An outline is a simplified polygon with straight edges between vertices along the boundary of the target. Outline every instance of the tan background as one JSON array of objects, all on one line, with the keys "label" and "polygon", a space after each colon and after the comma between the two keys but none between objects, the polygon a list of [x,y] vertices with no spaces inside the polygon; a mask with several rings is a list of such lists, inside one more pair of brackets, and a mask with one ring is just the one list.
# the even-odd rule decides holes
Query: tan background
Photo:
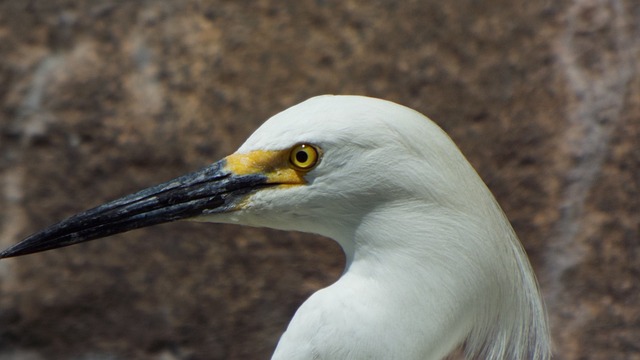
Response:
[{"label": "tan background", "polygon": [[[498,198],[530,255],[548,303],[557,359],[640,359],[640,2],[634,0],[350,1],[91,1],[69,0],[11,1],[0,1],[0,245],[4,247],[61,218],[113,198],[196,169],[231,152],[267,117],[310,96],[326,93],[361,94],[394,100],[427,114],[449,132]],[[0,359],[267,359],[297,306],[315,290],[338,278],[344,259],[335,243],[315,236],[210,224],[177,223],[159,226],[48,253],[0,261]]]}]

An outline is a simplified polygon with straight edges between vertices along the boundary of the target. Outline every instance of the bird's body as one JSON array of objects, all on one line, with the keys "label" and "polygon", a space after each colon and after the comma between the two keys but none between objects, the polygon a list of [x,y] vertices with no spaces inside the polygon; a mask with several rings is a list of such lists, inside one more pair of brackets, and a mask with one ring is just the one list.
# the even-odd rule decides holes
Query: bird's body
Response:
[{"label": "bird's body", "polygon": [[[344,250],[347,261],[344,273],[336,283],[315,293],[299,308],[280,341],[273,359],[441,359],[462,345],[468,358],[499,359],[548,359],[549,343],[544,311],[534,275],[524,252],[508,221],[488,189],[452,141],[438,126],[417,112],[387,101],[355,96],[323,96],[310,99],[271,118],[251,136],[239,150],[205,173],[200,172],[125,198],[122,202],[83,216],[90,222],[106,219],[124,230],[156,223],[147,221],[152,212],[172,206],[176,202],[161,200],[165,196],[200,202],[206,189],[207,203],[196,210],[173,210],[163,221],[188,218],[200,221],[224,222],[316,233],[335,239]],[[64,245],[103,236],[100,228],[79,240],[68,231],[76,231],[73,224],[63,222],[42,248],[51,248],[54,241]],[[113,211],[132,202],[136,209],[146,205],[143,225],[131,224]],[[205,188],[211,179],[216,181],[215,192]],[[31,238],[24,241],[41,244],[46,241]],[[189,192],[173,195],[176,187]]]}]

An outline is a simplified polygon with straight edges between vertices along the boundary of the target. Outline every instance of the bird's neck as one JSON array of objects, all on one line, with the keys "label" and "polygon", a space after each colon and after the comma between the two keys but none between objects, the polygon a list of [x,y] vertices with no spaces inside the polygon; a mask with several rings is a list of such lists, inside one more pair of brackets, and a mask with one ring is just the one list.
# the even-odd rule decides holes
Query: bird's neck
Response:
[{"label": "bird's neck", "polygon": [[369,214],[355,231],[352,240],[352,253],[347,255],[348,265],[344,275],[339,282],[370,284],[376,297],[362,300],[368,302],[382,301],[386,312],[396,313],[393,318],[404,319],[403,325],[394,328],[398,335],[413,338],[419,333],[422,339],[415,339],[428,358],[440,358],[464,343],[469,358],[546,358],[548,349],[546,321],[533,272],[519,242],[499,207],[487,207],[492,216],[482,213],[480,222],[474,214],[460,213],[430,204],[413,203],[413,211],[406,211],[406,200],[401,207],[389,206]]}]

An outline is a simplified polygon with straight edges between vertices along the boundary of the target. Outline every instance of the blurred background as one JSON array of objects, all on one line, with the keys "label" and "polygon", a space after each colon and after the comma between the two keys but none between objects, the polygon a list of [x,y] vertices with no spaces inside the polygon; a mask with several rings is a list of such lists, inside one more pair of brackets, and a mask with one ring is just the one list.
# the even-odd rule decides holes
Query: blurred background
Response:
[{"label": "blurred background", "polygon": [[[76,212],[204,166],[234,151],[270,115],[317,94],[360,94],[388,99],[412,107],[436,121],[451,135],[497,197],[524,244],[541,283],[549,313],[557,359],[640,359],[640,2],[633,0],[347,1],[226,1],[0,0],[0,246],[6,247],[35,231]],[[293,312],[310,294],[338,279],[345,261],[339,247],[330,240],[311,235],[212,224],[178,223],[162,225],[55,251],[0,262],[0,359],[268,359]]]}]

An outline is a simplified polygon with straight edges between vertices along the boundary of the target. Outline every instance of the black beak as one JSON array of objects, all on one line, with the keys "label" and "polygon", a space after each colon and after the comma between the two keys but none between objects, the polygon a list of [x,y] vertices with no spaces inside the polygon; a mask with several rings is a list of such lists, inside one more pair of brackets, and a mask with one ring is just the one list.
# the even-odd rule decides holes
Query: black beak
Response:
[{"label": "black beak", "polygon": [[23,255],[71,245],[112,235],[147,226],[205,215],[232,211],[243,197],[254,189],[267,186],[267,177],[262,175],[236,175],[225,169],[226,160],[224,159],[198,171],[124,197],[75,215],[30,236],[12,247],[0,252],[0,258],[5,258]]}]

